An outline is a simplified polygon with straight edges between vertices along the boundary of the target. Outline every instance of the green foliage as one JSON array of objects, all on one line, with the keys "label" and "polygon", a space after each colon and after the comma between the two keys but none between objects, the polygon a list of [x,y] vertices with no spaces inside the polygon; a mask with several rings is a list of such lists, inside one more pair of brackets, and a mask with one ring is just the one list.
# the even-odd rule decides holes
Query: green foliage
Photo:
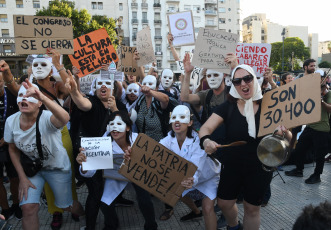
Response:
[{"label": "green foliage", "polygon": [[[305,47],[304,43],[300,38],[296,37],[289,37],[291,38],[286,38],[284,41],[284,71],[288,71],[292,69],[291,68],[292,62],[293,64],[293,70],[297,70],[301,69],[300,65],[297,63],[300,61],[304,61],[304,60],[309,58],[310,56],[310,52],[308,47]],[[282,56],[283,42],[276,42],[271,44],[272,46],[271,56],[270,61],[270,66],[276,71],[281,71],[282,69]],[[292,51],[293,52],[293,63],[292,61]]]},{"label": "green foliage", "polygon": [[[43,7],[43,9],[37,11],[36,16],[57,16],[70,18],[72,20],[73,28],[73,34],[74,38],[76,38],[93,31],[104,27],[106,29],[109,36],[115,48],[115,50],[118,43],[116,32],[115,30],[116,24],[115,20],[113,18],[109,18],[105,16],[91,16],[86,9],[79,10],[75,9],[75,5],[72,1],[62,0],[56,0],[50,2],[47,8]],[[64,63],[67,68],[70,64],[69,58],[66,56],[64,56]]]},{"label": "green foliage", "polygon": [[331,68],[331,63],[330,63],[326,61],[322,61],[318,66],[320,68]]}]

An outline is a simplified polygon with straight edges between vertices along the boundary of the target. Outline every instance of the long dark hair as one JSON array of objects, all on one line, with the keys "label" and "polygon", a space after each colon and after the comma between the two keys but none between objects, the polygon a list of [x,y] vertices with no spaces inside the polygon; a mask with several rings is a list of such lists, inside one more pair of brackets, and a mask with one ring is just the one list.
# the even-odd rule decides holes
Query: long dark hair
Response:
[{"label": "long dark hair", "polygon": [[127,112],[125,111],[117,111],[113,112],[110,116],[109,121],[113,121],[114,120],[116,116],[120,116],[123,121],[124,121],[127,126],[128,127],[130,128],[129,131],[126,131],[126,139],[127,143],[131,143],[130,140],[132,133],[131,129],[132,125],[132,122]]}]

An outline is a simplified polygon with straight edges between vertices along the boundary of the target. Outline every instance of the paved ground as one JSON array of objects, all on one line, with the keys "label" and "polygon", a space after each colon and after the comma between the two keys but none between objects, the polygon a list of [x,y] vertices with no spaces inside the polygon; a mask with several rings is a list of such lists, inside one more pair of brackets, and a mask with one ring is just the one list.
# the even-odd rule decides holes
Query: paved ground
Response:
[{"label": "paved ground", "polygon": [[[267,206],[261,209],[261,230],[290,230],[295,220],[300,213],[303,207],[309,204],[316,205],[326,200],[331,201],[331,165],[329,162],[325,167],[323,175],[321,176],[322,182],[318,184],[308,185],[304,183],[304,179],[308,177],[313,171],[313,164],[305,165],[304,178],[285,177],[284,172],[280,172],[286,183],[284,184],[279,176],[274,177],[271,187],[272,196]],[[159,229],[162,230],[184,229],[191,230],[200,230],[204,229],[204,223],[202,218],[194,221],[180,222],[180,217],[188,213],[188,209],[183,203],[179,202],[176,206],[174,216],[167,221],[158,221]],[[134,230],[143,229],[143,219],[135,201],[135,207],[117,208],[118,214],[120,218],[120,230]],[[50,229],[50,224],[52,217],[47,210],[42,204],[39,212],[41,229]],[[74,222],[69,214],[65,212],[64,217],[64,223],[62,229],[79,229],[79,224]],[[157,218],[163,212],[164,206],[159,200],[153,198]],[[79,199],[84,205],[87,194],[86,186],[78,190],[79,195]],[[21,222],[14,218],[8,222],[13,225],[13,229],[21,229]],[[128,188],[124,195],[127,198],[134,200],[134,192],[132,188]],[[100,211],[98,218],[98,223],[95,229],[102,229],[103,225],[103,216]],[[243,206],[238,204],[241,221],[243,217]],[[285,166],[284,170],[292,169],[294,166]]]}]

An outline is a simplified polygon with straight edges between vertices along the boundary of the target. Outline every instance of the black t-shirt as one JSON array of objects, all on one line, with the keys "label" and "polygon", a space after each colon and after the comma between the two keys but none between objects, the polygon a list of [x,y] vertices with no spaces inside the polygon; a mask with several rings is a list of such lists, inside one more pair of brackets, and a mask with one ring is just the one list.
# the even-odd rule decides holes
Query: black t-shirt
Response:
[{"label": "black t-shirt", "polygon": [[10,116],[15,113],[19,110],[18,107],[16,99],[18,97],[14,96],[5,86],[4,90],[5,89],[7,97],[7,111],[4,117],[4,113],[5,104],[4,100],[4,96],[3,94],[0,98],[0,127],[1,131],[0,134],[0,138],[2,138],[4,133],[5,120]]},{"label": "black t-shirt", "polygon": [[[224,119],[225,126],[226,132],[225,139],[226,145],[235,141],[247,141],[247,144],[240,146],[233,147],[229,147],[222,149],[222,159],[224,156],[224,160],[235,160],[242,159],[248,157],[248,159],[254,156],[257,160],[257,147],[262,138],[257,138],[255,139],[249,136],[248,129],[248,124],[245,117],[241,114],[238,108],[236,103],[231,103],[228,100],[214,109],[214,113],[220,116]],[[260,115],[261,111],[261,105],[255,115],[255,120],[256,132],[258,132],[259,128]]]},{"label": "black t-shirt", "polygon": [[[91,96],[87,99],[91,100],[92,106],[90,110],[86,112],[82,112],[81,122],[83,134],[84,137],[99,137],[103,135],[109,122],[109,113],[108,109],[106,109],[100,99],[96,96]],[[118,109],[122,111],[127,111],[125,105],[120,101],[116,99],[116,104]],[[107,122],[104,121],[107,119]]]}]

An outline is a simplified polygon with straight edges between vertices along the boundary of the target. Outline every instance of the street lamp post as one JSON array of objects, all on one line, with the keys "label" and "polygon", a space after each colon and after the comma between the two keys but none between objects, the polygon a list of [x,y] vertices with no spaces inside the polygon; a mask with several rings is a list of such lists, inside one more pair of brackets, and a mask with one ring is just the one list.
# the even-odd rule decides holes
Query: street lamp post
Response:
[{"label": "street lamp post", "polygon": [[282,53],[282,73],[284,70],[284,47],[285,33],[285,28],[283,28],[282,34],[281,32],[283,42]]}]

